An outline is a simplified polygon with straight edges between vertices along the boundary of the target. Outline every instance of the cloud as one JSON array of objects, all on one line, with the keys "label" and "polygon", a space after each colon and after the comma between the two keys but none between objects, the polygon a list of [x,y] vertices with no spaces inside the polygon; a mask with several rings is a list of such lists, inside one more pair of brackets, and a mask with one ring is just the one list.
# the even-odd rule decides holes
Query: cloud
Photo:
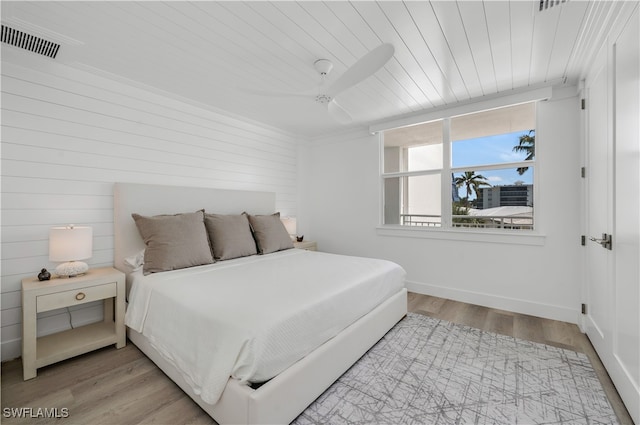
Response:
[{"label": "cloud", "polygon": [[524,160],[524,157],[522,153],[514,152],[503,152],[499,154],[500,159],[506,162],[515,162]]},{"label": "cloud", "polygon": [[501,182],[503,181],[502,177],[498,176],[489,176],[485,179],[491,182]]}]

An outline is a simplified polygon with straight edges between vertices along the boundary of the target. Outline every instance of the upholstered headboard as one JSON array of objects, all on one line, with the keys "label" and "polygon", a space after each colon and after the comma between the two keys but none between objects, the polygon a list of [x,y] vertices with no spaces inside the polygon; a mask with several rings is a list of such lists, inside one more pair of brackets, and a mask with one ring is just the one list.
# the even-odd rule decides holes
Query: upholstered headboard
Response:
[{"label": "upholstered headboard", "polygon": [[238,214],[245,211],[251,214],[272,214],[275,210],[275,193],[269,192],[246,191],[205,188],[153,185],[126,183],[114,183],[114,245],[115,267],[126,273],[130,271],[124,264],[124,258],[133,255],[143,249],[144,245],[131,214],[136,213],[148,216],[163,214],[172,214],[197,211],[203,209],[207,212],[221,214]]}]

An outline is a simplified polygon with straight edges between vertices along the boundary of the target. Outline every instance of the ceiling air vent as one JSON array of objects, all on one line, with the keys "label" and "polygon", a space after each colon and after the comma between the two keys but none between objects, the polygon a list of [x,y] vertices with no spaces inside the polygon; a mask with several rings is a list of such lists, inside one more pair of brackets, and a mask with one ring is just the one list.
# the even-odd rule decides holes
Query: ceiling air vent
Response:
[{"label": "ceiling air vent", "polygon": [[60,44],[50,41],[44,39],[4,25],[1,25],[1,34],[2,42],[39,54],[55,59],[60,47]]},{"label": "ceiling air vent", "polygon": [[560,5],[567,2],[569,0],[540,0],[539,3],[539,11],[541,11],[552,8],[552,7]]}]

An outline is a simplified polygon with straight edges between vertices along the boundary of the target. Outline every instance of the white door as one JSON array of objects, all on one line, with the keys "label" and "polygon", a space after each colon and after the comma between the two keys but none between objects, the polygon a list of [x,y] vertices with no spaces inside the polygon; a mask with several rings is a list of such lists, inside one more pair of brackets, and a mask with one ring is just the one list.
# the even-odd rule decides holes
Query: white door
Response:
[{"label": "white door", "polygon": [[596,61],[591,73],[585,83],[586,113],[587,127],[586,198],[587,202],[586,215],[588,238],[592,240],[587,242],[586,298],[587,303],[585,328],[588,336],[598,353],[604,352],[611,337],[611,289],[613,252],[594,239],[603,239],[603,234],[610,235],[613,227],[612,218],[612,145],[609,130],[608,111],[612,109],[608,97],[608,75],[606,51],[603,51]]},{"label": "white door", "polygon": [[613,327],[614,331],[613,350],[614,360],[619,367],[610,373],[636,424],[640,424],[640,12],[637,7],[635,13],[616,41],[614,47],[614,61],[615,65],[614,84],[615,90],[614,137],[615,167],[614,178],[615,194],[614,231],[615,245]]},{"label": "white door", "polygon": [[[637,9],[628,23],[596,63],[585,85],[587,100],[587,229],[592,239],[587,246],[587,283],[586,288],[587,304],[586,331],[634,421],[640,424],[640,123],[640,18]],[[602,241],[603,234],[612,235],[611,251]]]}]

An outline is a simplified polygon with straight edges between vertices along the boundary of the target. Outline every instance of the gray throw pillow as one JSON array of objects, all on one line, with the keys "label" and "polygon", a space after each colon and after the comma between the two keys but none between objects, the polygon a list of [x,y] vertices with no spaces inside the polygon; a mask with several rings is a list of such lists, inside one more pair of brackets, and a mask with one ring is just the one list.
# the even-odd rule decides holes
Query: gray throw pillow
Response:
[{"label": "gray throw pillow", "polygon": [[172,215],[159,215],[150,217],[132,214],[140,234],[146,246],[144,256],[143,272],[146,274],[214,263],[204,223],[204,211],[197,212]]},{"label": "gray throw pillow", "polygon": [[265,254],[287,249],[293,248],[293,243],[284,225],[280,219],[280,212],[270,215],[248,215],[249,220],[253,234],[257,244],[259,254]]},{"label": "gray throw pillow", "polygon": [[248,219],[245,214],[235,215],[210,214],[206,213],[204,221],[212,247],[214,258],[217,260],[224,260],[253,255],[257,254],[256,243],[253,237]]}]

